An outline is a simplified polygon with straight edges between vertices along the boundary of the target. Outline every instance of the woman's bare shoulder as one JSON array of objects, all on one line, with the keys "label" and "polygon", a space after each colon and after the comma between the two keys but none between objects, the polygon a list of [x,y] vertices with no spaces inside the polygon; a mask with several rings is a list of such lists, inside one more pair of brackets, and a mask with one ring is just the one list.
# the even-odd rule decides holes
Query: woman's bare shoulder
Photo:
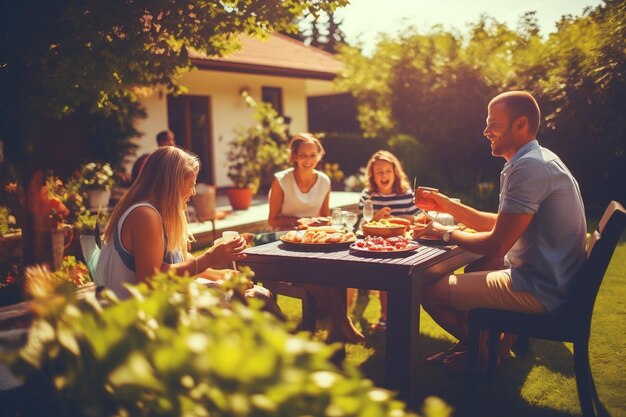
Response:
[{"label": "woman's bare shoulder", "polygon": [[160,215],[156,209],[150,206],[140,206],[135,208],[129,213],[125,223],[129,223],[131,226],[148,227],[152,228],[156,226],[158,229],[162,229],[162,220]]}]

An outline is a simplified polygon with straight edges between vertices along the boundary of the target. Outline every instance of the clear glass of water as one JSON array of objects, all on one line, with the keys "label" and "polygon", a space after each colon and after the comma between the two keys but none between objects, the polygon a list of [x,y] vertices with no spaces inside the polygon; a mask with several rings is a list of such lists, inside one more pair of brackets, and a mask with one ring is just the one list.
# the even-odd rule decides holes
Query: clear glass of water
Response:
[{"label": "clear glass of water", "polygon": [[341,208],[333,208],[331,214],[331,223],[332,227],[336,228],[340,228],[343,227],[343,219],[342,212]]},{"label": "clear glass of water", "polygon": [[357,222],[358,217],[356,213],[348,211],[343,212],[343,221],[346,226],[348,229],[348,231],[354,231],[354,227]]},{"label": "clear glass of water", "polygon": [[367,199],[364,203],[363,212],[363,218],[366,222],[370,222],[373,218],[374,214],[374,210],[372,201]]}]

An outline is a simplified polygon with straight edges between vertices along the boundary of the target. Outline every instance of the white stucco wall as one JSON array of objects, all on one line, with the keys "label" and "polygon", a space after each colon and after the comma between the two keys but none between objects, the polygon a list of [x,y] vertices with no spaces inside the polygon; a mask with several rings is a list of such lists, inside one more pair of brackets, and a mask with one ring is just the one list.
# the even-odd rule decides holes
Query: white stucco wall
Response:
[{"label": "white stucco wall", "polygon": [[[317,95],[325,90],[329,93],[333,92],[333,83],[329,81],[315,81],[293,78],[213,71],[194,70],[182,76],[182,83],[189,91],[185,94],[210,96],[213,146],[214,154],[213,164],[217,186],[227,186],[231,184],[226,174],[227,161],[226,156],[230,142],[234,137],[234,130],[238,127],[245,128],[252,125],[252,111],[246,107],[239,93],[245,87],[254,99],[260,101],[262,87],[282,87],[284,115],[291,117],[290,131],[294,133],[308,131],[307,108],[306,96]],[[137,142],[139,146],[138,155],[156,150],[156,134],[167,127],[167,96],[156,91],[151,95],[141,100],[148,116],[137,124],[138,130],[144,133],[143,137]]]}]

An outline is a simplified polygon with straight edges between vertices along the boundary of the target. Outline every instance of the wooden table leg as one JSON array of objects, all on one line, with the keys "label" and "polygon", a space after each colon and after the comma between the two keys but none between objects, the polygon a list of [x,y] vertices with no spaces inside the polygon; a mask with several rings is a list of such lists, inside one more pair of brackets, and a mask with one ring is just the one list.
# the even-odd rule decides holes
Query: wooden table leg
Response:
[{"label": "wooden table leg", "polygon": [[420,294],[419,279],[412,277],[403,277],[403,279],[395,280],[388,290],[388,319],[385,376],[385,384],[388,388],[399,391],[399,397],[410,405],[415,406],[417,390],[417,380],[419,323]]}]

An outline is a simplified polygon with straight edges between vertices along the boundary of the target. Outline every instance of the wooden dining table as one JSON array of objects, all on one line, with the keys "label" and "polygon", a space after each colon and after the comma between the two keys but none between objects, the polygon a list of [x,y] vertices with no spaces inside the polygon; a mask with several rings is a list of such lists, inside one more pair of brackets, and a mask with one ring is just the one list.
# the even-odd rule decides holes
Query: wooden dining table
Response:
[{"label": "wooden dining table", "polygon": [[457,247],[433,244],[421,244],[414,251],[395,253],[386,252],[372,253],[357,251],[346,245],[297,245],[279,241],[250,248],[245,251],[247,258],[237,262],[251,267],[258,281],[277,281],[346,288],[372,289],[386,291],[388,295],[386,345],[384,384],[388,389],[397,390],[400,398],[415,406],[417,396],[417,372],[420,360],[417,353],[420,328],[420,283],[424,280],[430,280],[450,273],[482,256]]}]

